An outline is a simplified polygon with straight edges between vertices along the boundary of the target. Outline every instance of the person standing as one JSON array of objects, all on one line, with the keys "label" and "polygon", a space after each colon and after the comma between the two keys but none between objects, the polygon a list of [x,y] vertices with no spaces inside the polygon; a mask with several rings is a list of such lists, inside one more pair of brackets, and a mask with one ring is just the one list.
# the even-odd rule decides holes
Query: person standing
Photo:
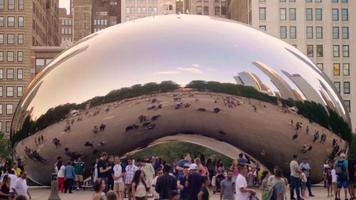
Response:
[{"label": "person standing", "polygon": [[209,183],[210,185],[209,178],[207,176],[203,176],[202,179],[202,186],[201,190],[198,194],[198,200],[209,200],[209,193],[208,189]]},{"label": "person standing", "polygon": [[297,200],[302,200],[301,195],[301,190],[300,192],[301,186],[300,175],[301,171],[299,168],[299,166],[297,160],[298,156],[295,154],[293,155],[293,159],[290,163],[290,198],[291,200],[295,199],[294,196],[294,191],[295,191],[297,198]]},{"label": "person standing", "polygon": [[176,169],[178,173],[178,175],[181,175],[183,173],[183,169],[185,165],[190,165],[192,163],[192,159],[190,154],[188,153],[187,152],[184,156],[184,159],[179,160],[177,164]]},{"label": "person standing", "polygon": [[227,172],[227,176],[221,183],[221,187],[220,200],[233,200],[234,198],[233,180],[233,174],[232,170],[230,170]]},{"label": "person standing", "polygon": [[180,191],[180,200],[186,200],[188,197],[189,193],[187,185],[188,185],[189,169],[189,165],[185,165],[183,169],[183,173],[182,175],[178,175],[178,188]]},{"label": "person standing", "polygon": [[156,192],[159,193],[159,199],[163,200],[168,199],[169,199],[170,195],[171,192],[176,190],[177,188],[177,180],[174,176],[170,175],[171,167],[172,166],[166,165],[165,165],[163,169],[163,173],[165,174],[159,177],[158,177],[155,188]]},{"label": "person standing", "polygon": [[75,173],[76,189],[78,190],[82,187],[83,179],[84,167],[84,163],[81,159],[81,157],[78,157],[77,161],[74,164]]},{"label": "person standing", "polygon": [[285,200],[287,195],[286,193],[287,181],[283,178],[283,174],[281,169],[279,167],[275,167],[274,171],[274,175],[269,177],[268,181],[270,185],[271,188],[269,196],[268,196],[270,200]]},{"label": "person standing", "polygon": [[128,198],[131,199],[131,195],[132,181],[135,173],[138,169],[138,167],[134,164],[132,159],[131,158],[127,158],[127,166],[125,168],[124,185],[125,183],[125,193],[128,194]]},{"label": "person standing", "polygon": [[112,169],[112,168],[109,164],[107,158],[108,160],[108,156],[106,152],[103,152],[101,155],[100,160],[99,160],[97,165],[98,171],[98,178],[100,178],[104,180],[105,184],[105,192],[109,191],[108,190],[109,185],[108,182],[108,177],[112,175],[111,171]]},{"label": "person standing", "polygon": [[189,166],[189,171],[190,173],[188,177],[188,182],[187,186],[189,191],[188,199],[191,200],[197,200],[197,196],[201,189],[202,181],[202,177],[197,168],[197,165],[194,163]]},{"label": "person standing", "polygon": [[245,163],[243,164],[241,164],[239,163],[239,174],[236,179],[235,184],[235,189],[236,193],[235,196],[235,200],[249,200],[251,195],[255,195],[256,194],[254,190],[246,188],[248,187],[246,178],[248,171],[247,165],[246,167]]},{"label": "person standing", "polygon": [[134,200],[146,200],[147,198],[147,192],[149,191],[149,187],[146,182],[144,172],[141,170],[136,170],[134,175],[132,183],[132,187],[131,192],[132,190],[132,196]]},{"label": "person standing", "polygon": [[337,176],[337,195],[338,196],[334,197],[340,199],[341,197],[340,193],[342,188],[344,188],[345,198],[346,199],[348,199],[348,179],[349,175],[348,168],[348,162],[346,159],[346,155],[343,153],[341,153],[338,160],[336,160],[335,165],[335,169]]},{"label": "person standing", "polygon": [[10,199],[11,195],[10,194],[10,182],[11,180],[8,175],[5,175],[2,180],[1,184],[0,185],[0,200],[6,200]]},{"label": "person standing", "polygon": [[62,163],[62,161],[58,161],[57,164],[58,168],[57,177],[58,191],[59,191],[63,193],[64,191],[64,179],[65,167]]},{"label": "person standing", "polygon": [[260,188],[262,192],[262,196],[261,199],[264,200],[268,200],[269,190],[269,188],[270,190],[268,181],[269,177],[269,172],[267,171],[263,171],[262,173],[261,180],[261,184]]},{"label": "person standing", "polygon": [[72,194],[72,191],[75,175],[74,167],[73,167],[71,162],[69,161],[66,166],[65,168],[64,179],[64,193],[67,193],[68,190],[70,194],[71,192]]},{"label": "person standing", "polygon": [[93,188],[95,192],[94,193],[92,196],[92,200],[106,200],[105,192],[104,191],[106,187],[105,182],[104,180],[99,178],[99,179],[94,182]]},{"label": "person standing", "polygon": [[114,182],[114,191],[115,191],[117,195],[119,200],[123,200],[124,196],[124,186],[123,177],[124,175],[121,164],[120,159],[118,156],[115,156],[114,160],[115,164],[113,168],[113,174],[112,174]]},{"label": "person standing", "polygon": [[[145,158],[143,162],[142,163],[142,171],[144,172],[146,181],[149,186],[152,184],[152,181],[155,175],[155,171],[153,167],[153,166],[148,158]],[[153,193],[150,190],[151,194]]]},{"label": "person standing", "polygon": [[14,191],[17,195],[21,195],[26,196],[27,199],[31,199],[31,196],[28,189],[27,180],[26,182],[27,177],[27,173],[26,171],[22,171],[20,176],[17,180],[15,186]]},{"label": "person standing", "polygon": [[311,183],[311,168],[309,163],[307,162],[305,158],[303,158],[302,161],[299,166],[299,169],[305,169],[305,174],[307,179],[306,186],[308,190],[309,197],[314,197],[314,196],[311,189],[312,184]]}]

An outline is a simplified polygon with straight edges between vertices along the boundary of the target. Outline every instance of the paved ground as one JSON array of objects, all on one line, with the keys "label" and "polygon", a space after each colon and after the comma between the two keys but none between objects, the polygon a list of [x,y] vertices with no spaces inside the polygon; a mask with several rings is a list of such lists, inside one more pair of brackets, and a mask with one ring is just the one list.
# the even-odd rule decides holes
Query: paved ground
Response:
[{"label": "paved ground", "polygon": [[[76,191],[72,194],[60,194],[60,196],[61,200],[90,200],[93,192],[91,191]],[[32,196],[32,200],[47,200],[51,191],[48,189],[32,189],[31,192]],[[331,200],[334,198],[327,198],[327,193],[325,189],[321,187],[314,187],[313,190],[315,197],[307,199],[316,200]],[[219,199],[219,195],[213,195],[212,200],[217,200]]]}]

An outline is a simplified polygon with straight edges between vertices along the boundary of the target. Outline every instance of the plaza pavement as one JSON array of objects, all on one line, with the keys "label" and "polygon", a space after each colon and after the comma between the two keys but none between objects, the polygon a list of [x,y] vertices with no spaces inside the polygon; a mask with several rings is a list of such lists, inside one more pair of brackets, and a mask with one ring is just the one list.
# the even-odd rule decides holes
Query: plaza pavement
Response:
[{"label": "plaza pavement", "polygon": [[[73,194],[60,194],[60,196],[61,200],[90,200],[92,195],[93,191],[74,191]],[[32,196],[32,200],[47,200],[49,196],[50,192],[50,189],[31,189],[30,192]],[[322,187],[313,187],[313,191],[315,195],[315,197],[309,198],[307,199],[314,200],[330,200],[335,199],[331,197],[327,198],[327,191]],[[216,194],[212,196],[211,200],[219,200],[219,194]],[[259,196],[260,198],[260,193],[258,190]],[[342,199],[344,199],[342,193]]]}]

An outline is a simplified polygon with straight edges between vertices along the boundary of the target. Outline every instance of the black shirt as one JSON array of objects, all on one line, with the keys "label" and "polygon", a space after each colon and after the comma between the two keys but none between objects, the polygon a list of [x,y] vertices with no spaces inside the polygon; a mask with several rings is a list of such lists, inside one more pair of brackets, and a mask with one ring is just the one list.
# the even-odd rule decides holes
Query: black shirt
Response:
[{"label": "black shirt", "polygon": [[156,184],[155,189],[158,194],[159,192],[160,199],[169,199],[169,196],[170,192],[177,189],[177,180],[175,177],[168,174],[164,174],[164,175],[158,178]]},{"label": "black shirt", "polygon": [[201,189],[202,183],[202,176],[197,172],[193,172],[195,173],[190,174],[188,178],[189,198],[188,196],[189,200],[196,200],[197,198],[197,196]]},{"label": "black shirt", "polygon": [[181,200],[185,200],[188,198],[189,190],[188,192],[188,187],[186,187],[186,182],[188,181],[188,177],[187,177],[183,175],[182,175],[178,177],[180,184],[180,186],[181,184],[184,188],[180,190],[180,198]]},{"label": "black shirt", "polygon": [[206,187],[204,187],[201,189],[202,195],[202,200],[209,200],[209,193]]},{"label": "black shirt", "polygon": [[105,170],[108,166],[109,168],[109,163],[105,160],[101,160],[101,158],[98,162],[97,169],[98,167],[98,177],[102,178],[107,177],[111,175],[111,170],[109,170],[106,172],[100,172],[100,168],[104,169]]}]

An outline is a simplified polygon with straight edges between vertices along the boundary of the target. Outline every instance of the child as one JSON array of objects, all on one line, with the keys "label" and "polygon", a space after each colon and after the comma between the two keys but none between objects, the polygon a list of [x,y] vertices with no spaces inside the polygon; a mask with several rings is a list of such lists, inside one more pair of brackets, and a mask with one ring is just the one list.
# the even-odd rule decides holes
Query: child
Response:
[{"label": "child", "polygon": [[337,177],[336,171],[333,165],[331,163],[332,168],[331,173],[331,184],[332,182],[331,193],[333,189],[334,190],[335,196],[336,198],[337,187],[336,189]]},{"label": "child", "polygon": [[300,169],[302,170],[302,174],[301,172],[300,176],[302,188],[302,197],[305,198],[306,198],[306,188],[307,178],[305,172],[306,174],[306,169],[304,168]]}]

